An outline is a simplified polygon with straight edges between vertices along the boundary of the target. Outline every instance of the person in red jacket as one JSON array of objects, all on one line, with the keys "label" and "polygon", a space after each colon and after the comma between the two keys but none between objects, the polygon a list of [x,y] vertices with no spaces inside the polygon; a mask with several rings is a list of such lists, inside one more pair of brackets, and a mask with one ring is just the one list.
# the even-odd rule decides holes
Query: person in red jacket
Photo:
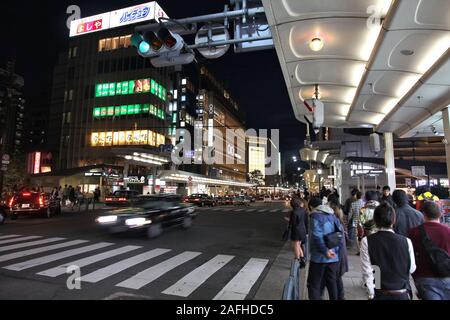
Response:
[{"label": "person in red jacket", "polygon": [[[416,227],[409,230],[408,236],[412,241],[416,258],[417,269],[413,274],[414,281],[420,298],[424,300],[450,300],[450,277],[445,278],[439,277],[433,272],[430,259],[422,243],[422,239],[419,227]],[[445,225],[440,223],[441,213],[438,205],[434,202],[430,201],[426,201],[422,208],[425,222],[423,225],[428,236],[435,245],[450,254],[450,228]]]}]

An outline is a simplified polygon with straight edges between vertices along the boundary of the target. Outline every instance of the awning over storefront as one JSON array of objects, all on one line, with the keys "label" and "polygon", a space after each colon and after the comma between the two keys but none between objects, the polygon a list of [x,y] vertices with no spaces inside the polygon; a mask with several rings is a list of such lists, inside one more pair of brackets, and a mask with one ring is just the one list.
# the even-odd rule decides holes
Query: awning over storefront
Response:
[{"label": "awning over storefront", "polygon": [[202,175],[181,171],[175,170],[177,171],[162,171],[160,175],[159,174],[159,179],[163,180],[168,181],[183,183],[189,183],[187,182],[206,184],[210,186],[232,186],[237,187],[250,188],[254,185],[246,182],[217,179],[212,178]]}]

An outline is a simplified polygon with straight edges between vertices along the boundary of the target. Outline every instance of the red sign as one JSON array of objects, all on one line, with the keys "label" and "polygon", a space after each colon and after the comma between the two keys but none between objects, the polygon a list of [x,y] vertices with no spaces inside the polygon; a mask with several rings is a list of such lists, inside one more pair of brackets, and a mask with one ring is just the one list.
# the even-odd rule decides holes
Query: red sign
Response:
[{"label": "red sign", "polygon": [[41,154],[40,152],[36,152],[35,155],[34,168],[33,172],[34,174],[38,174],[40,173],[41,163]]},{"label": "red sign", "polygon": [[97,20],[96,20],[84,23],[78,25],[77,32],[77,34],[80,34],[88,32],[96,31],[102,29],[103,25],[103,20],[101,19]]}]

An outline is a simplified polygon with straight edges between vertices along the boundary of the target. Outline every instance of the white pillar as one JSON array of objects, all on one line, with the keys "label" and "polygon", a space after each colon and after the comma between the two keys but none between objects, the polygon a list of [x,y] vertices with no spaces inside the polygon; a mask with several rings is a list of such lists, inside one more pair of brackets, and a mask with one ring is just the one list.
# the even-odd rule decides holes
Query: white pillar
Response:
[{"label": "white pillar", "polygon": [[387,179],[387,183],[390,187],[392,191],[396,189],[395,163],[394,154],[393,140],[393,136],[392,132],[386,132],[385,134],[384,132],[385,152],[385,164]]},{"label": "white pillar", "polygon": [[447,142],[445,145],[446,156],[447,172],[447,178],[448,176],[450,182],[450,131],[450,114],[449,107],[446,107],[442,112],[443,118],[443,122],[444,132],[445,138]]}]

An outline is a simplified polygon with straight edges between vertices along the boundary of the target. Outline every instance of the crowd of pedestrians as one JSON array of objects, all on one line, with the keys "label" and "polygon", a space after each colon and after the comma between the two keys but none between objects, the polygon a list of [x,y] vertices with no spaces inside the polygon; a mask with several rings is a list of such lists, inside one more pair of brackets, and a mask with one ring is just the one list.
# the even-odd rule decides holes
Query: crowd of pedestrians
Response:
[{"label": "crowd of pedestrians", "polygon": [[413,208],[409,194],[402,190],[395,190],[391,195],[391,189],[387,186],[382,189],[367,191],[364,195],[357,189],[352,190],[350,198],[342,206],[337,190],[322,190],[317,194],[311,194],[306,190],[293,195],[291,202],[293,210],[289,219],[289,238],[292,242],[295,259],[299,260],[301,269],[309,263],[307,279],[308,296],[310,300],[322,300],[326,288],[330,300],[345,300],[342,277],[349,270],[347,249],[356,248],[361,260],[363,286],[366,290],[368,299],[381,300],[410,300],[413,296],[410,280],[412,274],[419,299],[427,300],[450,300],[450,228],[441,222],[442,214],[438,204],[433,201],[424,201],[420,211]]}]

